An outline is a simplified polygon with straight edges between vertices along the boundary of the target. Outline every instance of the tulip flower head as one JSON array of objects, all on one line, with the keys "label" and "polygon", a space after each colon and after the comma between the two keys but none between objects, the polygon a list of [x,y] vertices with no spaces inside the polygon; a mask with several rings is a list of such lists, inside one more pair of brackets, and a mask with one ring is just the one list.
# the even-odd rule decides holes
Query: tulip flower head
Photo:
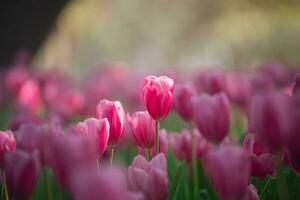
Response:
[{"label": "tulip flower head", "polygon": [[109,145],[116,145],[121,137],[122,137],[125,129],[125,114],[122,106],[120,102],[118,101],[111,101],[104,99],[102,100],[101,100],[97,106],[96,111],[96,115],[98,119],[102,119],[107,118],[108,121],[110,126],[109,129],[109,139],[108,141]]},{"label": "tulip flower head", "polygon": [[158,77],[154,76],[149,76],[145,77],[141,85],[141,95],[145,106],[148,112],[154,120],[158,120],[163,119],[169,114],[170,109],[173,102],[174,85],[174,81],[166,76],[162,76]]},{"label": "tulip flower head", "polygon": [[230,127],[230,106],[228,98],[223,93],[219,93],[214,95],[206,95],[206,94],[193,98],[194,121],[197,127],[204,137],[211,141],[215,143],[219,143],[225,138],[229,131]]},{"label": "tulip flower head", "polygon": [[178,85],[175,87],[174,100],[174,107],[176,111],[183,119],[187,121],[191,119],[192,119],[193,113],[193,108],[191,102],[192,97],[197,95],[195,94],[197,94],[195,86],[191,83],[187,83],[187,84]]},{"label": "tulip flower head", "polygon": [[291,101],[288,95],[281,92],[273,91],[266,91],[265,93],[254,96],[251,107],[250,114],[250,125],[262,140],[273,152],[277,152],[281,150],[285,144],[290,131],[291,131],[292,113]]},{"label": "tulip flower head", "polygon": [[244,141],[243,146],[246,151],[250,154],[251,170],[251,175],[262,179],[266,177],[266,176],[273,175],[274,171],[275,162],[273,157],[271,153],[268,152],[268,150],[264,144],[260,141],[259,137],[255,134],[248,133],[245,138]]},{"label": "tulip flower head", "polygon": [[135,157],[133,163],[128,169],[128,179],[130,187],[133,191],[140,191],[146,194],[148,200],[166,200],[168,193],[168,184],[167,165],[166,158],[164,154],[158,154],[149,162],[143,157],[139,155]]},{"label": "tulip flower head", "polygon": [[105,151],[107,147],[109,136],[109,124],[107,118],[103,119],[89,118],[83,122],[79,122],[76,127],[77,134],[78,133],[82,135],[90,136],[96,140],[99,153],[99,156],[102,156]]},{"label": "tulip flower head", "polygon": [[7,152],[11,152],[15,151],[16,147],[16,142],[13,133],[9,130],[5,131],[0,131],[0,165],[1,167],[3,162],[4,156]]},{"label": "tulip flower head", "polygon": [[[250,174],[250,163],[248,158],[248,154],[242,148],[235,146],[231,146],[228,145],[212,150],[207,153],[204,158],[204,167],[207,174],[211,179],[213,185],[215,189],[219,195],[223,200],[242,199],[247,195],[247,190],[249,182]],[[238,175],[234,176],[232,175],[238,172]]]},{"label": "tulip flower head", "polygon": [[128,115],[128,121],[130,125],[133,135],[138,146],[144,149],[148,148],[149,149],[153,147],[155,143],[155,122],[152,118],[148,113],[147,111],[142,111],[140,112],[136,112],[131,116]]}]

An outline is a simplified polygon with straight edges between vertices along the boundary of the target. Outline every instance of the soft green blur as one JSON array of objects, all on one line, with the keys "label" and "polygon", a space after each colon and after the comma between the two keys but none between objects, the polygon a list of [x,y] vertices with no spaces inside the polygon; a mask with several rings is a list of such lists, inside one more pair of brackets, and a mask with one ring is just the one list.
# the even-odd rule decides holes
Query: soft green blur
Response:
[{"label": "soft green blur", "polygon": [[64,67],[73,72],[80,72],[102,61],[123,61],[133,67],[144,67],[144,68],[165,66],[186,67],[192,68],[201,65],[218,65],[226,67],[242,67],[255,64],[266,59],[276,59],[289,62],[299,62],[300,42],[299,38],[300,32],[300,0],[294,0],[183,0],[74,0],[67,7],[61,15],[57,24],[36,59],[36,64],[48,67],[57,66]]}]

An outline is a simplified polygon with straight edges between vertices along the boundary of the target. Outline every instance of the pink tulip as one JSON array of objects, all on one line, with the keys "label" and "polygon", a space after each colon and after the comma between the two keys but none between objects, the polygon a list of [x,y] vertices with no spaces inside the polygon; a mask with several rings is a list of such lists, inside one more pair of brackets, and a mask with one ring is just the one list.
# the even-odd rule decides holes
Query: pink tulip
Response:
[{"label": "pink tulip", "polygon": [[195,81],[197,82],[195,83],[199,91],[204,92],[210,94],[214,94],[222,92],[225,90],[225,79],[224,72],[223,72],[219,70],[207,70],[198,74]]},{"label": "pink tulip", "polygon": [[111,145],[116,145],[120,139],[123,135],[125,128],[125,123],[126,119],[125,118],[125,114],[122,106],[120,102],[118,101],[109,101],[105,99],[102,99],[97,106],[96,115],[98,119],[108,118],[107,119],[110,125],[109,135],[109,139],[108,143]]},{"label": "pink tulip", "polygon": [[[166,130],[164,129],[160,129],[159,132],[159,153],[163,153],[166,157],[167,156],[168,146],[168,134]],[[151,147],[153,148],[150,148],[150,156],[153,157],[157,154],[155,152],[155,147]],[[139,148],[139,154],[143,155],[144,157],[145,155],[145,149]]]},{"label": "pink tulip", "polygon": [[[207,174],[211,179],[213,185],[216,191],[223,200],[236,200],[243,199],[247,195],[247,191],[250,175],[250,163],[248,158],[248,154],[241,148],[236,146],[225,146],[210,151],[205,155],[204,160],[204,167]],[[238,175],[234,176],[238,171]]]},{"label": "pink tulip", "polygon": [[4,160],[5,166],[6,180],[9,193],[10,196],[16,199],[29,199],[33,193],[37,185],[41,168],[38,157],[37,152],[30,154],[20,150],[6,154]]},{"label": "pink tulip", "polygon": [[16,142],[13,133],[9,130],[5,131],[0,131],[0,166],[4,165],[3,164],[4,155],[8,152],[10,152],[15,151],[16,147]]},{"label": "pink tulip", "polygon": [[146,77],[145,77],[141,85],[141,94],[144,104],[145,105],[147,110],[151,116],[154,120],[159,120],[165,118],[169,113],[171,106],[173,102],[174,84],[173,80],[165,76],[155,77],[157,76],[148,76]]},{"label": "pink tulip", "polygon": [[188,83],[186,84],[178,85],[175,87],[174,98],[174,107],[176,111],[184,120],[188,121],[192,119],[193,114],[193,110],[191,102],[192,97],[197,95],[196,89],[192,83]]},{"label": "pink tulip", "polygon": [[229,102],[227,98],[223,93],[219,93],[212,96],[206,95],[201,95],[197,97],[193,98],[194,121],[197,127],[204,137],[211,141],[215,143],[219,143],[225,138],[229,131],[230,127],[230,107]]},{"label": "pink tulip", "polygon": [[86,168],[96,168],[96,162],[98,155],[98,150],[96,142],[89,137],[83,137],[76,134],[67,134],[62,136],[58,135],[49,138],[47,146],[48,152],[46,157],[48,162],[48,165],[53,168],[54,174],[58,182],[64,186],[64,187],[69,188],[70,186],[70,179],[75,171],[79,169]]},{"label": "pink tulip", "polygon": [[248,187],[247,198],[244,200],[258,200],[260,199],[258,194],[257,191],[257,190],[254,185],[250,184]]},{"label": "pink tulip", "polygon": [[82,135],[90,136],[97,142],[98,152],[99,150],[98,155],[101,156],[102,156],[105,151],[107,147],[109,135],[109,124],[107,118],[103,119],[89,118],[83,122],[79,122],[76,127],[77,134],[78,133]]},{"label": "pink tulip", "polygon": [[159,154],[153,158],[149,163],[146,159],[140,155],[136,156],[132,164],[128,169],[128,176],[130,188],[134,191],[138,191],[143,192],[146,196],[148,200],[166,200],[168,193],[168,183],[167,166],[166,159],[164,154]]},{"label": "pink tulip", "polygon": [[126,177],[122,170],[117,168],[103,168],[103,166],[100,170],[85,168],[80,169],[75,171],[70,178],[70,191],[72,195],[74,200],[97,200],[101,199],[110,200],[123,200],[128,195],[126,185]]},{"label": "pink tulip", "polygon": [[244,144],[244,149],[248,152],[250,156],[251,168],[251,175],[262,179],[266,177],[266,176],[273,175],[274,171],[275,161],[271,153],[269,153],[265,145],[261,142],[256,134],[254,134],[248,133],[245,138],[244,141],[243,146]]},{"label": "pink tulip", "polygon": [[148,113],[147,111],[141,112],[143,111],[139,112],[136,112],[131,116],[128,115],[128,121],[131,127],[132,132],[136,142],[138,146],[144,149],[148,148],[149,149],[153,147],[155,143],[155,122],[152,118]]},{"label": "pink tulip", "polygon": [[[187,162],[191,162],[192,160],[192,148],[191,133],[186,129],[179,134],[174,133],[169,135],[169,139],[171,147],[177,159],[186,161]],[[206,154],[208,150],[212,149],[212,145],[209,143],[207,141],[199,132],[196,128],[193,132],[196,146],[196,151],[197,159],[203,158],[201,157]]]},{"label": "pink tulip", "polygon": [[17,94],[21,86],[30,76],[28,69],[22,66],[20,67],[15,67],[8,71],[5,75],[5,85],[8,90],[14,94]]},{"label": "pink tulip", "polygon": [[250,117],[250,126],[254,129],[254,133],[258,134],[258,135],[267,146],[273,151],[278,151],[282,149],[286,142],[288,135],[291,130],[291,120],[292,112],[291,101],[289,97],[285,94],[280,92],[274,91],[267,91],[262,94],[258,94],[253,98],[251,106]]},{"label": "pink tulip", "polygon": [[29,79],[23,83],[20,88],[18,94],[17,98],[19,106],[23,109],[32,113],[37,114],[40,110],[41,112],[42,100],[41,101],[40,87],[38,81],[34,79]]},{"label": "pink tulip", "polygon": [[227,74],[226,79],[226,93],[231,101],[238,106],[242,108],[246,111],[248,111],[248,109],[252,93],[252,87],[251,82],[250,75],[240,72],[235,72]]}]

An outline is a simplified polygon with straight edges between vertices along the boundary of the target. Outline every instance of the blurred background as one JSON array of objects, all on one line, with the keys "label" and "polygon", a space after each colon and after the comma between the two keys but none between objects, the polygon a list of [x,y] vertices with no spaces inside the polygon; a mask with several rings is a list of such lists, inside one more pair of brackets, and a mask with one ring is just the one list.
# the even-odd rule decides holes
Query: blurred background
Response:
[{"label": "blurred background", "polygon": [[[2,32],[6,32],[7,37],[2,33],[1,51],[6,57],[0,60],[2,65],[6,64],[18,49],[27,48],[34,54],[33,66],[48,68],[56,66],[77,73],[92,67],[101,62],[115,61],[123,63],[135,68],[149,68],[170,66],[180,68],[193,68],[210,65],[225,67],[223,68],[252,66],[262,61],[275,59],[284,62],[299,63],[300,41],[300,0],[183,0],[84,0],[67,0],[47,1],[27,0],[29,1],[4,0],[3,3],[0,23]],[[6,52],[12,40],[20,41],[14,46],[9,48],[10,52]]]}]

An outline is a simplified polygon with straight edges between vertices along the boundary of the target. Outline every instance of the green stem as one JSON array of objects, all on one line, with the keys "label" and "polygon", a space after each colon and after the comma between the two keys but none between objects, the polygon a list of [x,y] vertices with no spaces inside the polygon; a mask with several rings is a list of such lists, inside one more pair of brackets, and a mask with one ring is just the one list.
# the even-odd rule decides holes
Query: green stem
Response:
[{"label": "green stem", "polygon": [[192,128],[190,128],[191,139],[192,147],[192,162],[193,178],[193,198],[194,200],[199,199],[200,195],[199,194],[199,188],[198,173],[197,162],[196,147],[196,143],[194,135]]},{"label": "green stem", "polygon": [[6,182],[5,170],[3,168],[2,170],[2,175],[4,187],[4,190],[5,200],[9,200],[8,192]]},{"label": "green stem", "polygon": [[114,147],[112,146],[110,146],[110,156],[109,154],[110,160],[110,164],[112,165],[113,164],[114,152]]},{"label": "green stem", "polygon": [[145,149],[146,156],[146,160],[149,161],[151,160],[150,151],[150,149],[148,148]]},{"label": "green stem", "polygon": [[282,163],[278,160],[277,167],[277,173],[276,177],[277,189],[279,196],[279,197],[281,200],[285,200],[289,199],[287,183],[286,177],[284,173],[284,164]]},{"label": "green stem", "polygon": [[264,197],[264,195],[268,185],[269,185],[271,179],[269,177],[265,184],[260,193],[260,196],[263,197]]},{"label": "green stem", "polygon": [[49,178],[47,172],[47,171],[44,167],[43,172],[44,170],[45,182],[45,186],[47,195],[47,199],[49,200],[53,199],[51,197],[50,187],[49,182]]},{"label": "green stem", "polygon": [[158,119],[155,123],[155,141],[156,139],[155,146],[155,154],[156,156],[159,152],[159,122]]}]

